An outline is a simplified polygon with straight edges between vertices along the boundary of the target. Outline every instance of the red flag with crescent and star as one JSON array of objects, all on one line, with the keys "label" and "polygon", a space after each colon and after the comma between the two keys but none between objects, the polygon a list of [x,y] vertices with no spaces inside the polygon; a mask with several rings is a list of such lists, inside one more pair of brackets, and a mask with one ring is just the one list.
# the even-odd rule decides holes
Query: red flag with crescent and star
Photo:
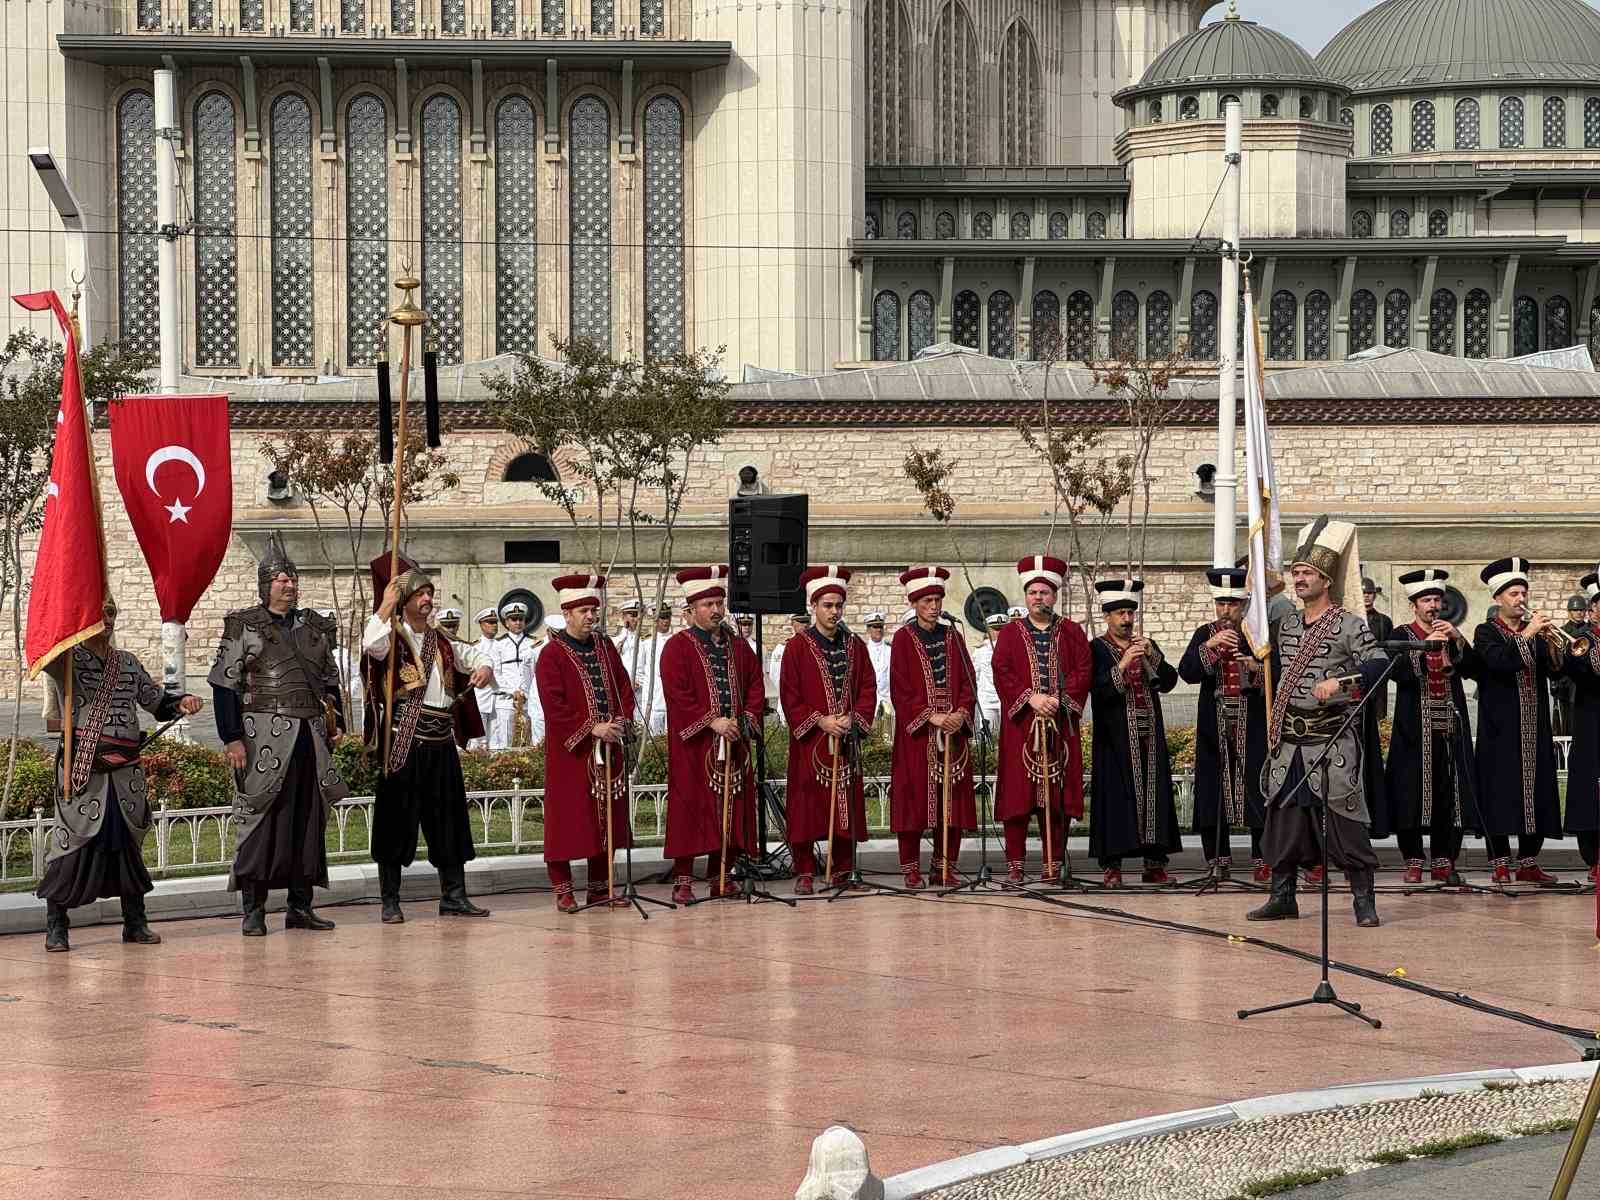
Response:
[{"label": "red flag with crescent and star", "polygon": [[184,622],[213,580],[229,545],[233,506],[228,408],[226,395],[143,395],[123,397],[109,404],[113,467],[124,504],[152,575],[163,622]]},{"label": "red flag with crescent and star", "polygon": [[46,490],[43,519],[29,593],[24,651],[30,679],[63,652],[103,630],[104,605],[108,590],[99,492],[78,360],[76,324],[53,291],[12,296],[13,300],[29,311],[52,310],[65,335],[65,357],[50,477]]}]

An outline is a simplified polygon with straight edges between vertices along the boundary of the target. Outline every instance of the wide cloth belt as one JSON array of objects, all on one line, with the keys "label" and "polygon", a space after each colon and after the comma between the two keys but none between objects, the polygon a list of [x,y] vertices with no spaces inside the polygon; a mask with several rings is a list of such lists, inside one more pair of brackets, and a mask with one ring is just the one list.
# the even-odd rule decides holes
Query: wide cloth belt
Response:
[{"label": "wide cloth belt", "polygon": [[137,741],[129,741],[102,736],[97,744],[91,770],[100,773],[105,773],[121,769],[139,762],[141,743]]},{"label": "wide cloth belt", "polygon": [[1425,728],[1436,734],[1450,734],[1455,732],[1457,715],[1453,702],[1448,699],[1439,700],[1427,699],[1422,703],[1422,715]]},{"label": "wide cloth belt", "polygon": [[420,711],[414,735],[415,740],[427,743],[436,744],[453,741],[454,737],[453,719],[451,710],[423,706]]},{"label": "wide cloth belt", "polygon": [[304,719],[312,719],[322,715],[321,697],[310,688],[286,688],[282,689],[257,689],[243,693],[242,705],[244,712]]},{"label": "wide cloth belt", "polygon": [[1293,744],[1302,744],[1324,742],[1332,738],[1344,721],[1344,714],[1307,714],[1290,711],[1284,718],[1282,739]]}]

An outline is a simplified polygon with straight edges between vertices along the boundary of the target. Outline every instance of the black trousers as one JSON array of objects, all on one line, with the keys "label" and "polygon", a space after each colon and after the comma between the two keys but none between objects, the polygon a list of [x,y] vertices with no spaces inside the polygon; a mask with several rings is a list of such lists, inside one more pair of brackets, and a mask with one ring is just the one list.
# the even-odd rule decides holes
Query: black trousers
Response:
[{"label": "black trousers", "polygon": [[[1428,831],[1433,858],[1455,860],[1460,852],[1464,832],[1454,825],[1452,813],[1441,813],[1436,809],[1433,822]],[[1422,859],[1424,855],[1423,848],[1423,829],[1398,830],[1396,835],[1401,855],[1408,860]]]},{"label": "black trousers", "polygon": [[402,768],[381,778],[376,789],[371,858],[380,865],[410,866],[416,857],[419,832],[426,842],[428,862],[442,871],[457,868],[476,857],[460,760],[454,742],[431,743],[415,741]]},{"label": "black trousers", "polygon": [[[1298,868],[1320,865],[1322,861],[1322,807],[1304,807],[1292,801],[1286,805],[1269,802],[1262,840],[1263,856],[1277,875],[1291,873]],[[1328,859],[1331,865],[1347,870],[1376,871],[1380,861],[1372,847],[1368,826],[1329,811],[1326,818]],[[1302,752],[1297,748],[1280,794],[1287,795],[1298,786],[1305,773]],[[1306,795],[1303,788],[1296,797]]]},{"label": "black trousers", "polygon": [[[1218,857],[1219,849],[1218,833],[1214,825],[1201,828],[1200,833],[1205,857],[1208,862]],[[1259,859],[1263,857],[1262,844],[1262,830],[1258,828],[1250,828],[1252,859]]]},{"label": "black trousers", "polygon": [[[1517,837],[1517,857],[1525,859],[1535,859],[1541,853],[1545,839],[1542,835],[1530,835],[1524,834]],[[1491,859],[1511,858],[1509,835],[1488,834],[1485,838],[1488,854]]]}]

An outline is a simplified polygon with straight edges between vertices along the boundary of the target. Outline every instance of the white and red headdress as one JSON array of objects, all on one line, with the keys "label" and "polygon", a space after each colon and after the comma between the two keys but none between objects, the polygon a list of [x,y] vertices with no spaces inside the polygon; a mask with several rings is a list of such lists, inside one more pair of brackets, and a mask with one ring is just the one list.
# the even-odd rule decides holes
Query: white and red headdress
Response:
[{"label": "white and red headdress", "polygon": [[853,574],[848,568],[835,564],[826,564],[807,568],[799,577],[800,583],[804,586],[808,605],[814,604],[824,596],[830,594],[837,594],[842,599],[847,596],[848,583]]},{"label": "white and red headdress", "polygon": [[946,582],[950,576],[949,570],[943,567],[934,565],[922,565],[909,568],[899,576],[899,581],[904,589],[907,601],[914,604],[918,600],[926,596],[933,595],[943,596],[946,591]]},{"label": "white and red headdress", "polygon": [[685,607],[703,599],[725,598],[729,567],[725,564],[687,568],[677,573],[676,580],[682,590]]},{"label": "white and red headdress", "polygon": [[1023,558],[1016,564],[1020,587],[1025,592],[1032,583],[1042,581],[1059,591],[1066,577],[1067,565],[1064,560],[1054,556],[1041,554]]},{"label": "white and red headdress", "polygon": [[557,593],[558,604],[563,611],[582,606],[598,606],[601,602],[601,596],[606,585],[606,577],[584,574],[574,574],[556,578],[552,584]]}]

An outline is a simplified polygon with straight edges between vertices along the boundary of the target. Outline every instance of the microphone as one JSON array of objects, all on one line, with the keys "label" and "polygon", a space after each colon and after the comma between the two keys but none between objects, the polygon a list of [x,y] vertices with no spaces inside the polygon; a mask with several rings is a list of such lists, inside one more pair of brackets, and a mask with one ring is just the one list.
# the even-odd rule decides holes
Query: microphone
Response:
[{"label": "microphone", "polygon": [[1392,639],[1378,642],[1379,647],[1387,652],[1431,651],[1440,649],[1448,643],[1440,640],[1430,641],[1421,641],[1410,639]]}]

